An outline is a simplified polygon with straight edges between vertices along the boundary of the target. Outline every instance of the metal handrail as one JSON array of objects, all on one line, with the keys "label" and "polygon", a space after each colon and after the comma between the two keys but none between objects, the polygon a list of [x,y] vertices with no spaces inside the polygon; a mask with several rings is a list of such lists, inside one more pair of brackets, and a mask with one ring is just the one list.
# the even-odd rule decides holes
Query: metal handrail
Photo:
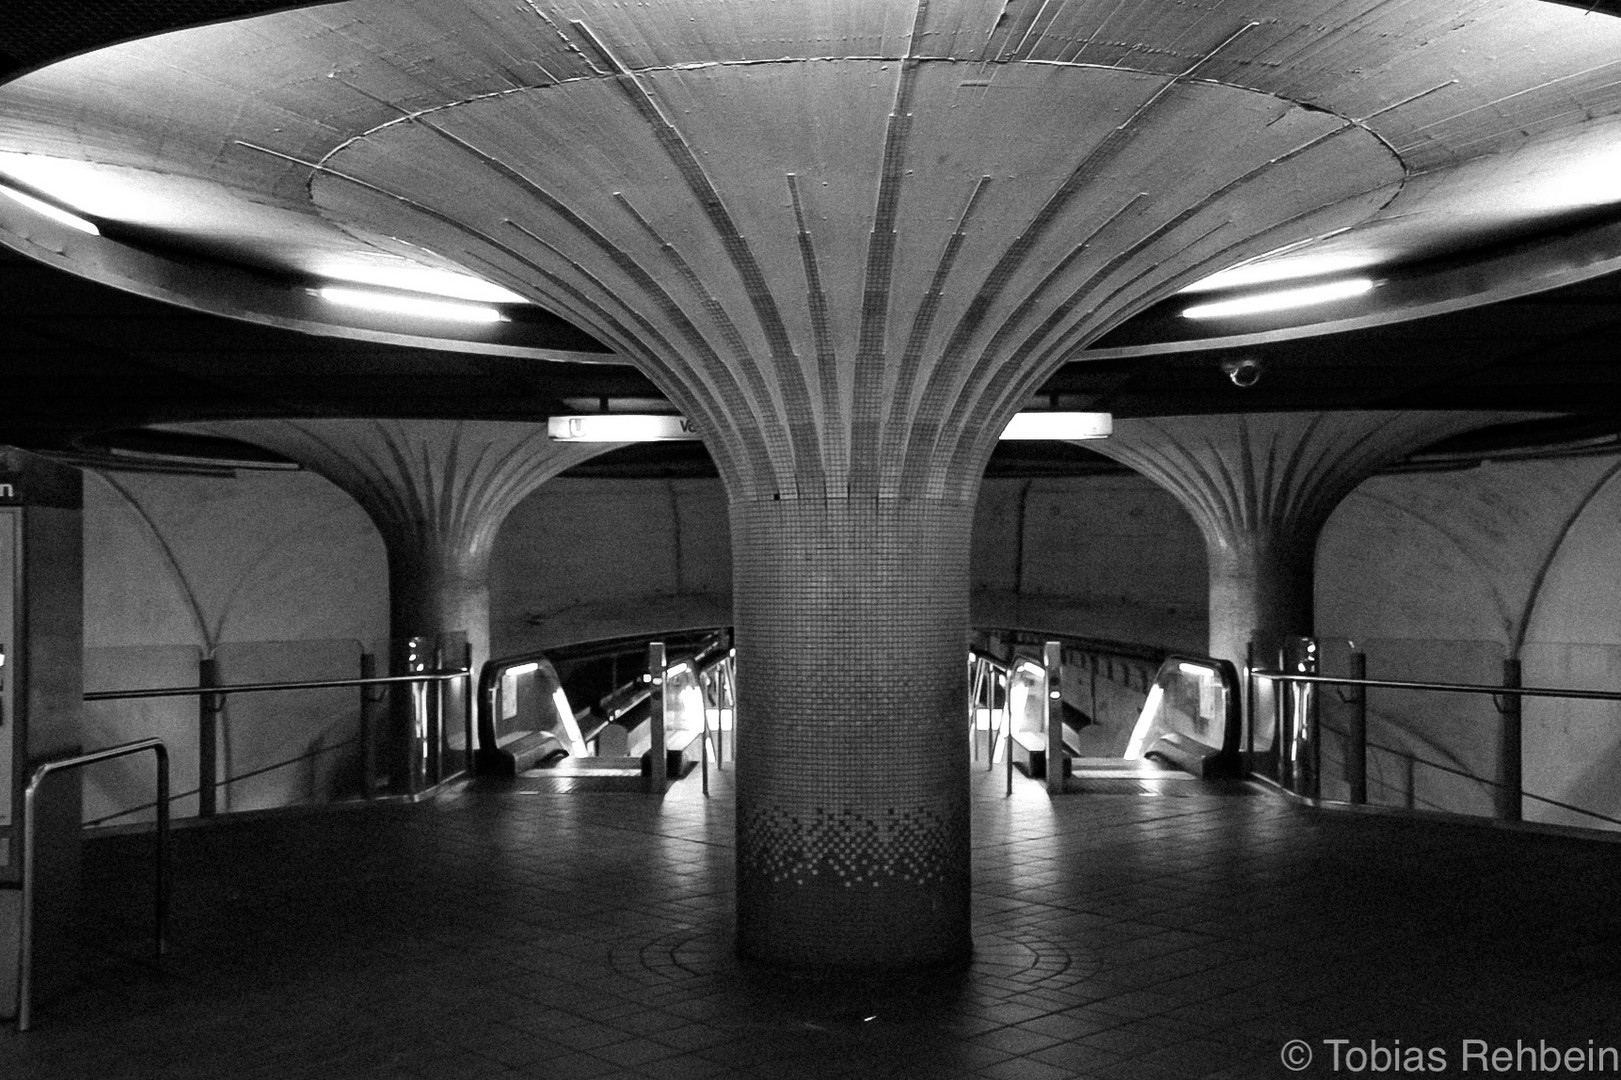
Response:
[{"label": "metal handrail", "polygon": [[1005,698],[1003,708],[997,709],[995,705],[997,678],[1006,679],[1011,669],[1009,664],[992,655],[971,647],[968,654],[978,669],[970,687],[970,737],[977,762],[977,714],[982,689],[988,688],[989,703],[986,730],[986,772],[995,771],[995,749],[999,736],[997,719],[999,714],[1006,714],[1009,710],[1009,704]]},{"label": "metal handrail", "polygon": [[1013,721],[1011,708],[1004,710],[1004,719],[1002,729],[1001,741],[1005,762],[1005,784],[1004,795],[1010,798],[1013,792],[1014,780],[1014,757],[1012,743],[1013,734],[1012,727]]},{"label": "metal handrail", "polygon": [[[1213,745],[1189,735],[1174,732],[1178,737],[1208,748],[1212,752],[1208,758],[1198,760],[1204,776],[1242,774],[1241,747],[1244,726],[1243,703],[1237,668],[1231,661],[1194,653],[1171,652],[1166,655],[1149,686],[1166,685],[1169,676],[1180,673],[1180,666],[1186,664],[1208,670],[1222,685],[1225,699],[1220,745]],[[1189,763],[1179,762],[1185,769]],[[1145,756],[1150,748],[1144,746]]]},{"label": "metal handrail", "polygon": [[[702,794],[706,796],[710,794],[709,768],[710,764],[710,745],[709,708],[705,700],[701,708],[702,720],[701,746]],[[707,662],[695,663],[695,670],[699,683],[701,695],[704,677],[717,672],[724,676],[726,664],[735,659],[735,650],[728,647],[710,658]],[[715,768],[719,771],[723,770],[724,742],[724,729],[722,723],[724,694],[717,682],[716,693]],[[734,732],[736,720],[736,703],[734,697],[733,706]]]},{"label": "metal handrail", "polygon": [[31,1025],[31,1011],[36,819],[34,808],[37,793],[44,779],[50,774],[148,750],[153,750],[157,757],[156,796],[157,812],[155,886],[155,957],[160,959],[167,952],[169,796],[169,759],[166,747],[159,738],[148,738],[41,764],[33,769],[24,792],[22,815],[22,873],[17,1026],[19,1032],[27,1032]]},{"label": "metal handrail", "polygon": [[[1511,671],[1505,669],[1505,685],[1374,679],[1358,676],[1331,676],[1250,668],[1249,678],[1274,683],[1342,686],[1396,690],[1462,693],[1493,697],[1506,722],[1513,721],[1513,726],[1506,729],[1509,749],[1518,748],[1520,699],[1525,696],[1621,702],[1621,692],[1542,687],[1525,687],[1518,685],[1518,663]],[[1512,821],[1520,821],[1519,800],[1525,798],[1613,824],[1621,824],[1616,818],[1524,790],[1517,757],[1513,758],[1506,779],[1495,780],[1423,758],[1395,747],[1366,742],[1366,746],[1393,754],[1408,761],[1410,766],[1420,764],[1481,784],[1507,795],[1498,815]],[[1362,802],[1353,782],[1352,804]],[[1349,733],[1322,724],[1325,729],[1348,737]]]},{"label": "metal handrail", "polygon": [[[553,659],[574,659],[557,655],[573,647],[564,647],[524,652],[490,659],[481,666],[474,691],[481,742],[486,726],[493,733],[494,700],[499,673],[507,668],[532,663],[553,664]],[[589,743],[602,729],[618,720],[649,699],[653,690],[645,670],[611,690],[598,701],[597,709],[605,709],[604,717],[590,735],[582,728],[585,743]],[[701,677],[729,660],[733,650],[719,635],[730,632],[731,627],[716,627],[699,631],[681,632],[675,637],[686,638],[701,633],[695,653],[677,656],[666,664],[666,670],[677,662],[692,661],[695,675]],[[585,644],[624,646],[639,640],[635,636],[609,639]],[[616,695],[625,695],[610,708],[604,705]]]},{"label": "metal handrail", "polygon": [[1057,640],[1067,647],[1079,651],[1139,661],[1157,666],[1167,654],[1167,650],[1161,648],[1111,639],[1091,637],[1062,631],[1011,627],[974,626],[974,634],[1004,637],[1011,646],[1039,646],[1048,641]]},{"label": "metal handrail", "polygon": [[[217,789],[256,774],[249,773],[219,781],[215,774],[215,760],[210,741],[210,715],[224,708],[224,699],[231,694],[288,691],[441,683],[470,680],[473,673],[467,667],[449,670],[427,671],[391,676],[363,676],[354,678],[150,688],[84,692],[81,699],[88,702],[134,700],[151,698],[194,697],[201,699],[202,727],[199,736],[199,784],[195,791],[199,796],[198,817],[209,818],[215,814],[214,794]],[[256,771],[265,772],[288,765],[304,758],[293,758]],[[110,816],[116,817],[142,809],[137,807]],[[472,690],[469,686],[467,705],[470,716]],[[434,785],[447,779],[437,773]],[[370,780],[368,772],[366,795],[370,798]],[[472,740],[469,728],[469,754]]]},{"label": "metal handrail", "polygon": [[279,683],[255,683],[217,686],[174,687],[133,690],[87,692],[83,694],[83,701],[121,700],[154,697],[218,695],[236,693],[358,687],[362,686],[454,680],[469,678],[471,671],[459,670],[402,675],[332,680],[319,680]]},{"label": "metal handrail", "polygon": [[[1366,745],[1371,749],[1376,749],[1401,759],[1494,788],[1504,788],[1504,784],[1500,781],[1425,758],[1405,749],[1369,740]],[[1531,800],[1621,826],[1621,819],[1528,791],[1520,791],[1520,796]],[[1323,728],[1343,738],[1348,736],[1349,732],[1329,724],[1322,724]]]},{"label": "metal handrail", "polygon": [[1529,687],[1513,687],[1485,684],[1461,684],[1369,679],[1300,674],[1256,669],[1249,673],[1256,678],[1277,681],[1357,686],[1378,688],[1487,694],[1494,696],[1536,696],[1621,701],[1621,692]]},{"label": "metal handrail", "polygon": [[[320,746],[314,750],[225,778],[219,783],[224,786],[246,780],[347,748],[361,742],[358,736],[334,743]],[[95,818],[85,820],[82,825],[86,829],[95,828],[115,819],[132,815],[153,807],[155,803],[150,802],[129,807]],[[170,801],[179,801],[200,793],[201,788],[193,788],[172,793]]]}]

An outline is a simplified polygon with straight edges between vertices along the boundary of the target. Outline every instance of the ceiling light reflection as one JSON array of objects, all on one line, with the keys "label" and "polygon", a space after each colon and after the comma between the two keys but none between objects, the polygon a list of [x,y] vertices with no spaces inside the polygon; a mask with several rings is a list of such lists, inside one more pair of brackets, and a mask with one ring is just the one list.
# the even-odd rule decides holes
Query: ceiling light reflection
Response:
[{"label": "ceiling light reflection", "polygon": [[1185,317],[1194,319],[1228,317],[1279,311],[1331,302],[1363,295],[1374,288],[1374,282],[1367,278],[1355,278],[1317,285],[1263,293],[1188,307],[1182,313]]},{"label": "ceiling light reflection", "polygon": [[[599,413],[595,414],[555,416],[548,418],[548,437],[554,441],[621,443],[684,440],[698,440],[700,436],[690,421],[679,415],[663,414]],[[1017,414],[999,437],[1006,440],[1078,441],[1106,438],[1112,433],[1112,414],[1104,412],[1033,411]]]},{"label": "ceiling light reflection", "polygon": [[525,298],[509,289],[469,274],[400,259],[363,253],[347,256],[321,258],[313,264],[314,276],[330,280],[485,304],[528,303]]},{"label": "ceiling light reflection", "polygon": [[1237,265],[1213,274],[1179,290],[1182,294],[1238,288],[1351,272],[1373,266],[1380,260],[1376,255],[1351,253],[1333,254],[1324,253],[1278,258]]},{"label": "ceiling light reflection", "polygon": [[319,297],[331,303],[363,309],[372,312],[428,319],[487,324],[508,321],[507,316],[494,307],[426,297],[384,293],[337,286],[323,286],[314,290]]},{"label": "ceiling light reflection", "polygon": [[69,227],[93,236],[100,236],[100,230],[93,222],[73,213],[6,185],[0,183],[0,193],[38,213]]}]

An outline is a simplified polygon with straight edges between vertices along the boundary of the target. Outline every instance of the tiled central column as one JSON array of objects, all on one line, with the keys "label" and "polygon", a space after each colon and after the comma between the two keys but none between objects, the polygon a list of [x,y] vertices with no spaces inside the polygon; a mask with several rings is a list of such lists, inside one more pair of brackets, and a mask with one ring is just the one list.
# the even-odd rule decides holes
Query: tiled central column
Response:
[{"label": "tiled central column", "polygon": [[746,957],[796,966],[881,967],[930,965],[966,956],[969,946],[967,733],[965,667],[971,505],[923,499],[734,500],[731,509],[739,689],[738,845],[739,949]]},{"label": "tiled central column", "polygon": [[[278,98],[272,130],[253,130],[255,169],[291,172],[276,188],[307,194],[324,219],[409,243],[485,275],[586,329],[649,376],[705,440],[727,489],[734,521],[740,708],[738,921],[743,955],[803,967],[917,967],[967,953],[966,671],[968,512],[999,432],[1051,373],[1108,328],[1214,270],[1358,223],[1387,203],[1406,175],[1401,159],[1360,121],[1253,85],[1279,48],[1278,27],[1223,8],[1165,30],[1165,49],[1129,48],[1133,64],[1054,62],[1036,43],[1115,40],[1093,5],[1039,5],[1001,20],[974,5],[763,3],[720,5],[401,0],[349,12],[328,42],[345,56],[341,79],[325,60],[292,76],[278,52],[277,80],[297,84],[313,124],[293,141]],[[435,62],[351,47],[373,35],[431,44]],[[237,108],[225,115],[234,139],[247,140]],[[512,80],[514,55],[539,79]]]}]

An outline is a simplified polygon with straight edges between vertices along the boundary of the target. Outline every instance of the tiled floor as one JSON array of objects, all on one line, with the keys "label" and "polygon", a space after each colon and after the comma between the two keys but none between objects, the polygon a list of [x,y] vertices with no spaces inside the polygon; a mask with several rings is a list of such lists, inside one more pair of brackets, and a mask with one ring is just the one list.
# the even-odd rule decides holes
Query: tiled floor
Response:
[{"label": "tiled floor", "polygon": [[[112,837],[89,844],[85,918],[94,945],[80,990],[39,1008],[32,1033],[0,1029],[0,1076],[12,1080],[133,1077],[268,1078],[695,1077],[1158,1078],[1324,1076],[1376,1071],[1369,1049],[1441,1051],[1451,1074],[1463,1073],[1465,1038],[1496,1046],[1621,1047],[1621,845],[1313,810],[1241,789],[1101,780],[1054,801],[1023,777],[1005,799],[1000,775],[975,773],[976,957],[968,971],[925,979],[817,982],[742,966],[729,955],[732,801],[724,779],[706,802],[694,774],[660,800],[625,792],[477,789],[435,803],[238,822],[177,833],[173,952],[160,971],[139,960],[149,911],[145,838]],[[1285,1071],[1279,1056],[1289,1039],[1304,1039],[1317,1058],[1301,1075]]]}]

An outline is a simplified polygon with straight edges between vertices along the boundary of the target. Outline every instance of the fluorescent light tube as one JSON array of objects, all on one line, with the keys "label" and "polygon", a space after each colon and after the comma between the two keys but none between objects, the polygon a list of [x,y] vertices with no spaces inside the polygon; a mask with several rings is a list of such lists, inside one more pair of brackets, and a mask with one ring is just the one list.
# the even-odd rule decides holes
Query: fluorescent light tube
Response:
[{"label": "fluorescent light tube", "polygon": [[76,214],[0,183],[0,193],[29,208],[64,225],[93,236],[100,236],[100,230],[94,223]]},{"label": "fluorescent light tube", "polygon": [[1062,441],[1100,439],[1109,437],[1112,432],[1112,414],[1103,412],[1032,411],[1017,414],[1000,435],[1001,440],[1039,440]]},{"label": "fluorescent light tube", "polygon": [[[555,441],[604,442],[633,442],[695,440],[701,438],[689,421],[679,415],[659,414],[586,414],[548,417],[548,436]],[[1000,438],[1019,440],[1080,440],[1106,438],[1112,430],[1112,415],[1108,413],[1076,412],[1032,412],[1016,415]]]}]

